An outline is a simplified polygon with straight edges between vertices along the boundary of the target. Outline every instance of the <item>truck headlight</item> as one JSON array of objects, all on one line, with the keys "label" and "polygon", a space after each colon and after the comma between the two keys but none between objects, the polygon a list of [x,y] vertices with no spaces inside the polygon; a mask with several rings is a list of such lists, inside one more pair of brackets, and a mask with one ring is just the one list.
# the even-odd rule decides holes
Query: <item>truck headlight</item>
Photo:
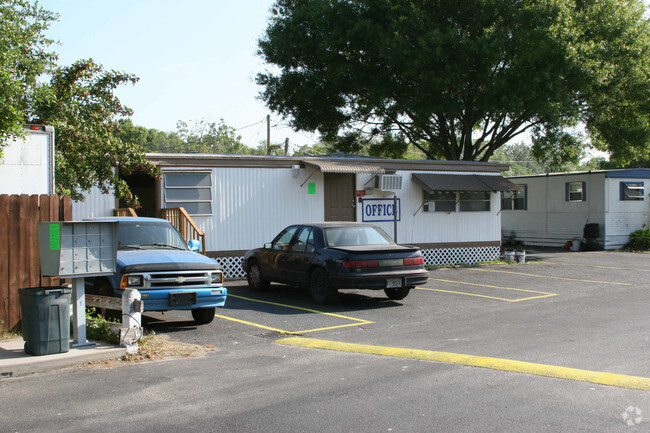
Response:
[{"label": "truck headlight", "polygon": [[123,289],[129,287],[142,287],[143,285],[143,277],[140,275],[127,275],[122,277],[121,284],[121,288]]},{"label": "truck headlight", "polygon": [[211,274],[211,284],[222,284],[223,282],[223,274],[220,272],[215,272]]}]

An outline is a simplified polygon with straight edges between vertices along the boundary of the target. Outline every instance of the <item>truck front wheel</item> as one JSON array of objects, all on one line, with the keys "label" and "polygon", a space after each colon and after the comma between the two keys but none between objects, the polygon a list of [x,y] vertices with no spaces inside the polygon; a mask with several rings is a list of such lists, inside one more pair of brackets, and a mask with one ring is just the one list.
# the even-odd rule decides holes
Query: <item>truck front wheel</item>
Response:
[{"label": "truck front wheel", "polygon": [[208,324],[212,322],[215,317],[216,308],[199,308],[191,310],[192,316],[194,320],[197,324]]}]

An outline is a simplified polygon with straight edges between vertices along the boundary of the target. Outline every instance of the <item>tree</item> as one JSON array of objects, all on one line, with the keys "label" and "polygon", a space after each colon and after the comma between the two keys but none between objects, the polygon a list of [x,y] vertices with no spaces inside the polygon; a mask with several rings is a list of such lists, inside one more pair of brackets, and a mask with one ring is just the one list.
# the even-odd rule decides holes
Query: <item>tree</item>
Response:
[{"label": "tree", "polygon": [[337,137],[344,145],[382,142],[402,152],[409,142],[431,159],[488,161],[498,148],[529,131],[540,154],[555,154],[574,162],[587,143],[573,132],[583,125],[593,146],[611,152],[612,159],[627,160],[650,153],[650,79],[647,74],[650,51],[650,29],[641,0],[558,0],[552,1],[486,0],[277,0],[272,10],[272,18],[259,44],[259,55],[280,72],[268,71],[258,74],[256,82],[264,88],[260,96],[271,109],[289,119],[297,130],[321,131],[329,142]]},{"label": "tree", "polygon": [[25,118],[25,113],[30,110],[32,96],[39,86],[38,78],[52,67],[56,59],[56,54],[47,50],[53,42],[46,38],[43,33],[48,27],[50,22],[57,20],[57,15],[27,1],[21,0],[0,0],[0,149],[7,137],[20,134]]},{"label": "tree", "polygon": [[56,171],[55,176],[58,193],[70,195],[74,200],[81,200],[84,192],[97,185],[105,194],[113,189],[117,197],[135,207],[138,203],[125,181],[120,178],[120,173],[126,174],[138,170],[157,177],[159,171],[146,158],[143,152],[137,145],[120,140],[114,133],[119,129],[118,118],[131,116],[132,111],[120,103],[113,93],[118,86],[129,83],[134,84],[138,79],[132,75],[116,71],[106,71],[91,59],[78,61],[68,67],[58,67],[52,73],[50,82],[42,87],[35,97],[33,104],[33,117],[30,122],[54,126],[56,133]]},{"label": "tree", "polygon": [[185,146],[185,142],[174,132],[166,132],[144,127],[134,125],[130,118],[123,118],[118,120],[119,129],[114,134],[122,141],[136,146],[144,152],[161,153],[172,153],[177,152]]},{"label": "tree", "polygon": [[228,154],[245,154],[250,153],[249,149],[242,143],[241,136],[235,135],[235,129],[225,124],[224,120],[220,119],[219,123],[208,121],[204,119],[189,124],[183,121],[177,121],[177,127],[178,135],[184,142],[183,149],[176,150],[179,152],[192,152],[205,153]]}]

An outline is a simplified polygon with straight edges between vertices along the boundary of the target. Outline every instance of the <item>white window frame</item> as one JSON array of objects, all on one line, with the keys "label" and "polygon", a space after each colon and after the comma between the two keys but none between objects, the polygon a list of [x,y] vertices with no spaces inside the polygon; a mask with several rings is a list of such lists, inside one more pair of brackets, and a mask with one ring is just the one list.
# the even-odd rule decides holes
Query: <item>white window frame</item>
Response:
[{"label": "white window frame", "polygon": [[[586,202],[586,182],[582,181],[572,181],[570,182],[566,182],[565,187],[565,201],[570,202]],[[572,195],[575,195],[579,193],[580,194],[580,198],[572,198]],[[579,183],[579,189],[572,191],[572,187],[577,187]]]},{"label": "white window frame", "polygon": [[[170,208],[183,207],[191,216],[210,216],[213,214],[212,195],[212,173],[209,171],[165,171],[163,174],[163,201],[166,208]],[[203,179],[208,179],[208,184],[201,185],[188,183],[179,185],[175,184],[171,185],[168,182],[168,176],[172,177],[175,175],[204,175]],[[196,197],[192,198],[168,198],[168,191],[181,190],[181,189],[190,190],[197,190]],[[192,205],[205,207],[207,203],[209,210],[208,212],[196,212],[192,210]],[[208,198],[198,198],[202,196]]]}]

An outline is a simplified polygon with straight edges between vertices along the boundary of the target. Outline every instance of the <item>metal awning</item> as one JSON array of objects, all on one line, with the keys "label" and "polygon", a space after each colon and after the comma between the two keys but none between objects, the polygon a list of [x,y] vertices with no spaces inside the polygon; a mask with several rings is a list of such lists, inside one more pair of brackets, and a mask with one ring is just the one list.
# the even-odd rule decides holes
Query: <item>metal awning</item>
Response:
[{"label": "metal awning", "polygon": [[412,173],[412,180],[423,188],[426,192],[445,191],[456,191],[483,192],[492,191],[518,191],[522,189],[510,181],[498,175],[493,176],[472,174],[465,175],[453,174]]},{"label": "metal awning", "polygon": [[385,169],[379,166],[359,163],[359,161],[349,162],[337,160],[318,160],[311,159],[302,161],[305,165],[316,169],[324,173],[357,173],[380,174],[385,174]]}]

